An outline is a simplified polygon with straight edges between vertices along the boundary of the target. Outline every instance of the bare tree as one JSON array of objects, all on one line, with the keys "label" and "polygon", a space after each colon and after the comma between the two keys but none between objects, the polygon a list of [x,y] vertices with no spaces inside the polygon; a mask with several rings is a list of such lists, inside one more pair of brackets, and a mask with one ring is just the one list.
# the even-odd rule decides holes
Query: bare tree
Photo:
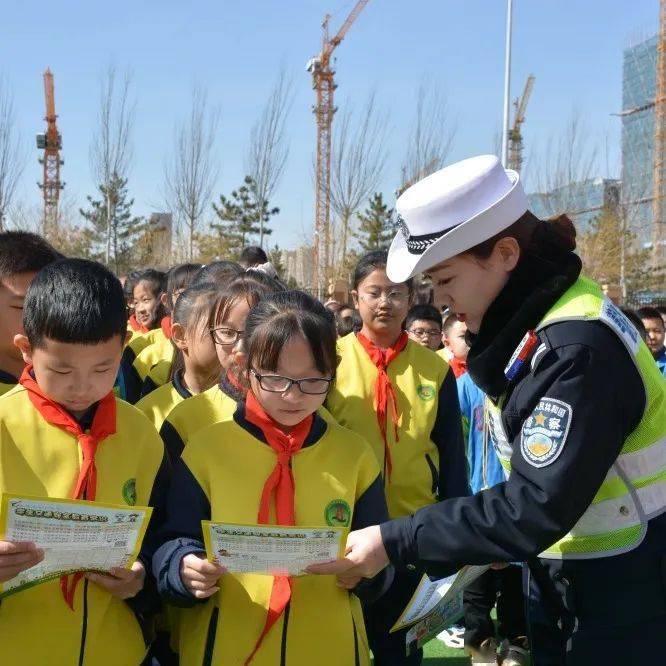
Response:
[{"label": "bare tree", "polygon": [[407,187],[441,168],[450,152],[456,133],[455,123],[450,119],[447,101],[445,96],[437,87],[426,87],[426,83],[421,83],[417,91],[415,115],[408,139],[406,155],[401,170],[401,182],[399,193]]},{"label": "bare tree", "polygon": [[[341,116],[334,127],[331,175],[331,206],[338,220],[340,228],[337,232],[330,234],[332,240],[339,237],[339,265],[344,264],[351,232],[352,217],[366,199],[376,190],[385,166],[387,155],[385,144],[387,121],[387,114],[378,112],[373,92],[369,97],[356,122],[352,109],[348,108]],[[335,258],[336,254],[332,247],[331,256]]]},{"label": "bare tree", "polygon": [[166,201],[179,224],[185,226],[187,254],[187,259],[191,261],[194,256],[194,244],[201,219],[211,200],[213,190],[219,171],[215,156],[216,133],[219,121],[219,110],[209,108],[206,93],[196,86],[193,90],[189,116],[175,129],[174,140],[174,153],[170,161],[166,162],[164,170],[164,185]]},{"label": "bare tree", "polygon": [[105,262],[108,266],[110,260],[112,233],[115,217],[111,194],[111,184],[114,178],[126,179],[132,157],[131,134],[134,120],[135,102],[130,100],[131,74],[129,68],[125,71],[122,82],[117,83],[117,73],[115,65],[110,65],[103,76],[100,88],[100,99],[97,126],[90,149],[90,164],[96,184],[106,192],[106,209],[107,225],[105,249]]},{"label": "bare tree", "polygon": [[6,216],[4,223],[3,230],[12,229],[17,230],[28,231],[41,234],[43,231],[44,214],[43,213],[43,205],[36,203],[28,203],[24,200],[18,200],[13,203],[11,213]]},{"label": "bare tree", "polygon": [[[289,150],[285,129],[286,122],[292,103],[292,80],[286,76],[285,70],[281,69],[276,82],[257,121],[251,130],[249,147],[245,162],[245,171],[255,181],[252,190],[260,211],[264,209],[273,195],[282,175],[288,158]],[[259,224],[259,245],[263,248],[264,236],[264,220],[260,215]]]},{"label": "bare tree", "polygon": [[9,89],[5,77],[0,77],[0,231],[5,229],[6,219],[20,179],[24,170],[26,161],[26,153],[22,146],[15,119],[13,97]]},{"label": "bare tree", "polygon": [[598,164],[599,146],[588,130],[585,121],[577,110],[573,110],[562,132],[549,136],[543,152],[532,163],[530,176],[533,185],[541,196],[540,200],[547,216],[556,216],[563,213],[570,214],[576,213],[580,206],[581,197]]}]

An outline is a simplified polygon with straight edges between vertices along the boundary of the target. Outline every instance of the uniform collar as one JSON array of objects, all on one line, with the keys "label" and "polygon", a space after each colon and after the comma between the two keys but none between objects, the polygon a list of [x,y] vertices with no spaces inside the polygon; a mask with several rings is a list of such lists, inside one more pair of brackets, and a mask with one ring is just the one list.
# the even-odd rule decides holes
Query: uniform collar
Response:
[{"label": "uniform collar", "polygon": [[74,417],[82,430],[87,431],[92,427],[92,423],[94,419],[99,403],[98,402],[90,406],[82,416],[78,418]]},{"label": "uniform collar", "polygon": [[0,370],[0,384],[18,384],[18,378],[11,374],[1,369]]},{"label": "uniform collar", "polygon": [[230,382],[226,374],[223,374],[220,379],[218,385],[220,390],[226,395],[239,404],[244,402],[245,396],[235,385]]},{"label": "uniform collar", "polygon": [[[246,420],[245,415],[245,406],[244,401],[239,401],[233,419],[237,424],[257,439],[268,445],[264,435],[261,429]],[[320,417],[318,413],[315,413],[310,430],[305,440],[302,448],[305,448],[318,442],[325,433],[327,429],[327,423]]]},{"label": "uniform collar", "polygon": [[172,380],[172,383],[177,393],[182,397],[186,399],[192,396],[192,392],[187,389],[183,383],[182,376],[183,372],[182,370],[174,373]]},{"label": "uniform collar", "polygon": [[508,361],[527,331],[535,329],[544,316],[561,295],[575,283],[581,271],[581,260],[572,251],[550,256],[540,256],[525,254],[500,293],[484,315],[478,335],[467,334],[470,349],[467,360],[467,368],[473,381],[484,392],[493,398],[498,398],[506,390],[508,383],[504,373]]}]

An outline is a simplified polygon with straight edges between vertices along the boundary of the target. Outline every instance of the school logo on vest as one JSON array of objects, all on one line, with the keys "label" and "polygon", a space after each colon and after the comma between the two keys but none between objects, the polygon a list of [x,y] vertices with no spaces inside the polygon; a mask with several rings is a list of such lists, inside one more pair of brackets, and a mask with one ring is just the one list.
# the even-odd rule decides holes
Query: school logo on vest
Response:
[{"label": "school logo on vest", "polygon": [[417,387],[417,394],[420,399],[424,401],[429,401],[434,399],[436,392],[434,387],[430,385],[422,384]]},{"label": "school logo on vest", "polygon": [[560,400],[549,398],[542,398],[535,409],[523,424],[521,435],[521,452],[525,460],[533,466],[539,468],[549,465],[557,459],[563,449],[570,427],[572,415],[572,409],[570,405]]},{"label": "school logo on vest", "polygon": [[136,478],[131,478],[126,481],[123,485],[122,490],[122,494],[123,498],[128,505],[135,505],[137,500],[136,491]]},{"label": "school logo on vest", "polygon": [[351,511],[349,504],[345,501],[341,499],[337,499],[330,502],[327,506],[324,513],[326,522],[329,526],[342,527],[347,527],[350,525]]}]

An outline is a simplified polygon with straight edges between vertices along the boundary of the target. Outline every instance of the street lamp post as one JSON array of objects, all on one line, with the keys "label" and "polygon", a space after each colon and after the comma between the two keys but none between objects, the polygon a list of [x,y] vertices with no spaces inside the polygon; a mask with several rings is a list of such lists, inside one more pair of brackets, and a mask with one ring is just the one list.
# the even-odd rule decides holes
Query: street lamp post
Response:
[{"label": "street lamp post", "polygon": [[507,168],[508,164],[508,140],[510,117],[509,119],[510,97],[510,81],[511,59],[512,21],[512,10],[513,0],[507,0],[507,14],[506,33],[505,56],[504,96],[503,132],[502,133],[502,149],[501,160],[504,167]]}]

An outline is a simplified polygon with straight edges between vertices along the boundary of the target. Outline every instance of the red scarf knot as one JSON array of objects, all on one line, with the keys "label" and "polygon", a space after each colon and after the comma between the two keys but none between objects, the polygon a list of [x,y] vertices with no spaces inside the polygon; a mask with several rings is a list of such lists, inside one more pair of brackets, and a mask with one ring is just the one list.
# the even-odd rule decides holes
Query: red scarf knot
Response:
[{"label": "red scarf knot", "polygon": [[[248,422],[260,428],[269,446],[275,451],[277,459],[275,467],[267,479],[263,488],[258,513],[258,524],[269,524],[271,500],[275,494],[275,501],[277,525],[295,526],[294,498],[295,494],[294,480],[291,465],[292,458],[302,447],[311,429],[314,416],[310,415],[286,433],[280,427],[265,411],[252,392],[248,390],[245,405],[245,417]],[[265,624],[252,652],[245,662],[246,666],[252,661],[267,634],[284,612],[291,598],[291,578],[284,576],[274,576]]]},{"label": "red scarf knot", "polygon": [[467,363],[465,359],[459,359],[454,357],[449,360],[449,364],[456,378],[460,377],[467,372]]},{"label": "red scarf knot", "polygon": [[399,441],[398,425],[400,416],[395,391],[387,372],[388,365],[405,349],[409,339],[404,330],[394,344],[386,349],[382,349],[361,333],[357,333],[357,339],[377,368],[378,374],[375,386],[375,395],[374,406],[376,411],[378,424],[384,445],[385,457],[385,475],[390,482],[392,467],[391,455],[387,435],[387,421],[390,416],[393,427],[395,442]]},{"label": "red scarf knot", "polygon": [[[60,405],[44,394],[33,376],[33,368],[30,364],[24,370],[18,382],[26,389],[32,404],[46,422],[65,431],[76,438],[82,452],[82,465],[75,483],[72,499],[94,500],[96,496],[97,480],[97,472],[95,464],[96,451],[103,439],[116,433],[116,401],[112,391],[98,403],[89,433],[85,432],[75,418]],[[77,585],[83,576],[80,571],[70,576],[64,575],[60,579],[63,596],[68,606],[74,611],[74,597]]]}]

